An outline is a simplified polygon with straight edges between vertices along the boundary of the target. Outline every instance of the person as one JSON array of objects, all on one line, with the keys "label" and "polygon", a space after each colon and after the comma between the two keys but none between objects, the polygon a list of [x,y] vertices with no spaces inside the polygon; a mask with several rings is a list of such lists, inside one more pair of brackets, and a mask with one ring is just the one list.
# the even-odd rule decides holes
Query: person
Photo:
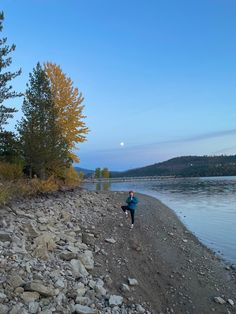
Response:
[{"label": "person", "polygon": [[138,202],[138,198],[134,196],[134,192],[133,191],[129,191],[129,196],[126,201],[127,205],[128,206],[121,206],[122,209],[127,217],[128,217],[128,211],[130,211],[131,217],[131,229],[133,229],[134,223],[134,218],[135,212]]}]

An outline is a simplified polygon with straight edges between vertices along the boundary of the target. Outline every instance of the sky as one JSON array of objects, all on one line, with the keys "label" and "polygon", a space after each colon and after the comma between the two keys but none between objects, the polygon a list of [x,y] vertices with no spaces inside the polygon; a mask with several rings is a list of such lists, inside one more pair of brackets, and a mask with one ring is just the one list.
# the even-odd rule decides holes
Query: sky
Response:
[{"label": "sky", "polygon": [[[0,9],[4,11],[5,17],[3,34],[8,38],[8,44],[12,43],[16,44],[16,50],[12,55],[13,60],[12,69],[22,68],[22,75],[11,82],[16,91],[24,91],[31,71],[38,61],[42,63],[47,61],[57,63],[84,95],[86,123],[90,130],[86,142],[79,145],[77,152],[81,161],[79,166],[85,168],[107,167],[112,170],[124,170],[160,162],[177,156],[192,155],[236,154],[236,4],[235,0],[69,0],[1,0]],[[19,111],[9,123],[8,129],[13,129],[16,122],[21,116],[22,99],[17,99],[12,103]]]}]

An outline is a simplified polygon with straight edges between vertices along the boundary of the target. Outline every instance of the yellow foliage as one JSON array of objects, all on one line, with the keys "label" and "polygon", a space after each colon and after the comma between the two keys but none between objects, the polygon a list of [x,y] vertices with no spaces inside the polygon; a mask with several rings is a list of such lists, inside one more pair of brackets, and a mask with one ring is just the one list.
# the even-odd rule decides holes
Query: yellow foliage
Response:
[{"label": "yellow foliage", "polygon": [[80,184],[81,180],[78,173],[74,168],[74,167],[71,166],[71,167],[66,170],[65,177],[65,182],[66,186],[78,186]]},{"label": "yellow foliage", "polygon": [[9,162],[0,162],[0,179],[7,180],[13,180],[21,178],[23,175],[23,170],[21,165],[8,163]]},{"label": "yellow foliage", "polygon": [[57,111],[58,116],[57,121],[63,137],[68,146],[69,153],[74,161],[76,156],[71,152],[75,148],[77,143],[84,142],[86,139],[86,135],[89,131],[82,119],[87,118],[82,114],[84,107],[82,103],[84,99],[81,93],[79,93],[78,89],[73,87],[73,83],[71,79],[64,74],[59,66],[55,64],[49,63],[45,63],[45,70],[50,81],[52,93],[54,100],[54,104]]},{"label": "yellow foliage", "polygon": [[53,192],[58,190],[58,185],[53,175],[46,180],[41,180],[37,178],[32,179],[31,184],[33,192],[34,191],[37,193],[42,193]]}]

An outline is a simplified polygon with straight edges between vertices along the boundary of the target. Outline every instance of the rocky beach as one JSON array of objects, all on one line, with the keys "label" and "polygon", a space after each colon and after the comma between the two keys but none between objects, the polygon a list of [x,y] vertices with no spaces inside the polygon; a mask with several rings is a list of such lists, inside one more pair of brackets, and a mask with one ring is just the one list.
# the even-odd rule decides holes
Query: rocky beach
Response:
[{"label": "rocky beach", "polygon": [[13,200],[1,208],[0,255],[0,314],[16,314],[39,313],[43,314],[62,313],[70,313],[93,314],[98,313],[121,314],[144,313],[148,314],[187,313],[205,314],[210,313],[235,313],[236,291],[236,273],[234,267],[225,263],[199,242],[197,238],[187,230],[177,217],[174,212],[156,199],[142,194],[138,194],[139,202],[134,229],[130,230],[130,219],[126,218],[121,208],[127,196],[125,192],[90,192],[83,189],[68,190],[26,199]]}]

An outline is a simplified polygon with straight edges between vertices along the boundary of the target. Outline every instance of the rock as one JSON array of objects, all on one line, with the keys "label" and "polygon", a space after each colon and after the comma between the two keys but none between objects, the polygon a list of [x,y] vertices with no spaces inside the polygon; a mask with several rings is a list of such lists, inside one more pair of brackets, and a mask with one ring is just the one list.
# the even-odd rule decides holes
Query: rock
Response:
[{"label": "rock", "polygon": [[5,294],[1,292],[0,293],[0,302],[6,300],[4,299],[8,299],[7,298],[6,294]]},{"label": "rock", "polygon": [[61,288],[61,289],[65,288],[65,285],[64,280],[63,280],[60,278],[56,281],[55,285],[57,288]]},{"label": "rock", "polygon": [[56,243],[55,243],[53,234],[50,233],[50,232],[46,232],[44,233],[35,239],[34,247],[35,249],[33,254],[37,257],[40,258],[45,259],[45,260],[49,258],[49,251],[53,251],[56,247]]},{"label": "rock", "polygon": [[137,304],[135,308],[138,313],[145,313],[145,309],[139,304]]},{"label": "rock", "polygon": [[121,286],[121,291],[125,292],[129,292],[130,290],[130,289],[128,285],[123,283]]},{"label": "rock", "polygon": [[24,301],[26,303],[33,302],[39,299],[40,295],[38,292],[37,292],[26,291],[22,293],[21,297]]},{"label": "rock", "polygon": [[95,244],[95,239],[94,234],[88,233],[83,233],[82,236],[82,242],[86,244],[87,245],[89,245],[94,246]]},{"label": "rock", "polygon": [[232,306],[234,306],[234,301],[232,299],[228,299],[227,302]]},{"label": "rock", "polygon": [[132,278],[128,278],[128,282],[130,286],[134,286],[138,285],[138,281],[136,279]]},{"label": "rock", "polygon": [[64,251],[60,253],[59,256],[62,260],[69,261],[73,259],[76,259],[77,258],[77,254],[73,252],[65,251]]},{"label": "rock", "polygon": [[37,302],[30,302],[28,308],[29,309],[29,313],[34,314],[38,313],[39,307],[39,303]]},{"label": "rock", "polygon": [[116,240],[113,238],[106,238],[105,241],[112,244],[116,243]]},{"label": "rock", "polygon": [[87,270],[92,270],[94,267],[94,262],[93,255],[92,251],[86,250],[84,252],[79,254],[78,257],[78,258],[83,264]]},{"label": "rock", "polygon": [[29,236],[34,238],[39,236],[39,232],[36,230],[35,226],[31,223],[26,223],[25,225],[24,223],[22,230],[23,228],[24,232],[26,232],[28,235]]},{"label": "rock", "polygon": [[79,304],[76,304],[74,307],[74,311],[75,313],[84,314],[96,314],[99,312],[95,309],[91,308],[90,307]]},{"label": "rock", "polygon": [[12,238],[10,234],[6,232],[2,231],[0,233],[0,241],[3,242],[12,242]]},{"label": "rock", "polygon": [[70,263],[71,263],[72,268],[72,272],[75,277],[87,277],[89,275],[87,271],[81,261],[76,259],[72,259]]},{"label": "rock", "polygon": [[76,303],[82,305],[88,305],[92,303],[92,302],[88,297],[78,296],[76,299]]},{"label": "rock", "polygon": [[7,314],[9,311],[9,309],[7,305],[0,304],[0,314]]},{"label": "rock", "polygon": [[16,288],[21,286],[25,283],[24,282],[20,276],[16,274],[15,275],[11,275],[8,280],[8,283],[14,288]]},{"label": "rock", "polygon": [[34,291],[39,293],[41,295],[47,297],[51,297],[55,295],[56,293],[55,289],[49,286],[45,286],[44,283],[38,280],[38,281],[35,280],[30,283],[29,286],[26,286],[26,290]]},{"label": "rock", "polygon": [[121,305],[123,302],[123,297],[121,296],[115,295],[111,295],[109,299],[109,305],[112,306]]},{"label": "rock", "polygon": [[189,241],[186,239],[182,239],[183,242],[186,243]]},{"label": "rock", "polygon": [[214,297],[214,301],[219,304],[225,304],[226,302],[223,298],[219,297]]}]

